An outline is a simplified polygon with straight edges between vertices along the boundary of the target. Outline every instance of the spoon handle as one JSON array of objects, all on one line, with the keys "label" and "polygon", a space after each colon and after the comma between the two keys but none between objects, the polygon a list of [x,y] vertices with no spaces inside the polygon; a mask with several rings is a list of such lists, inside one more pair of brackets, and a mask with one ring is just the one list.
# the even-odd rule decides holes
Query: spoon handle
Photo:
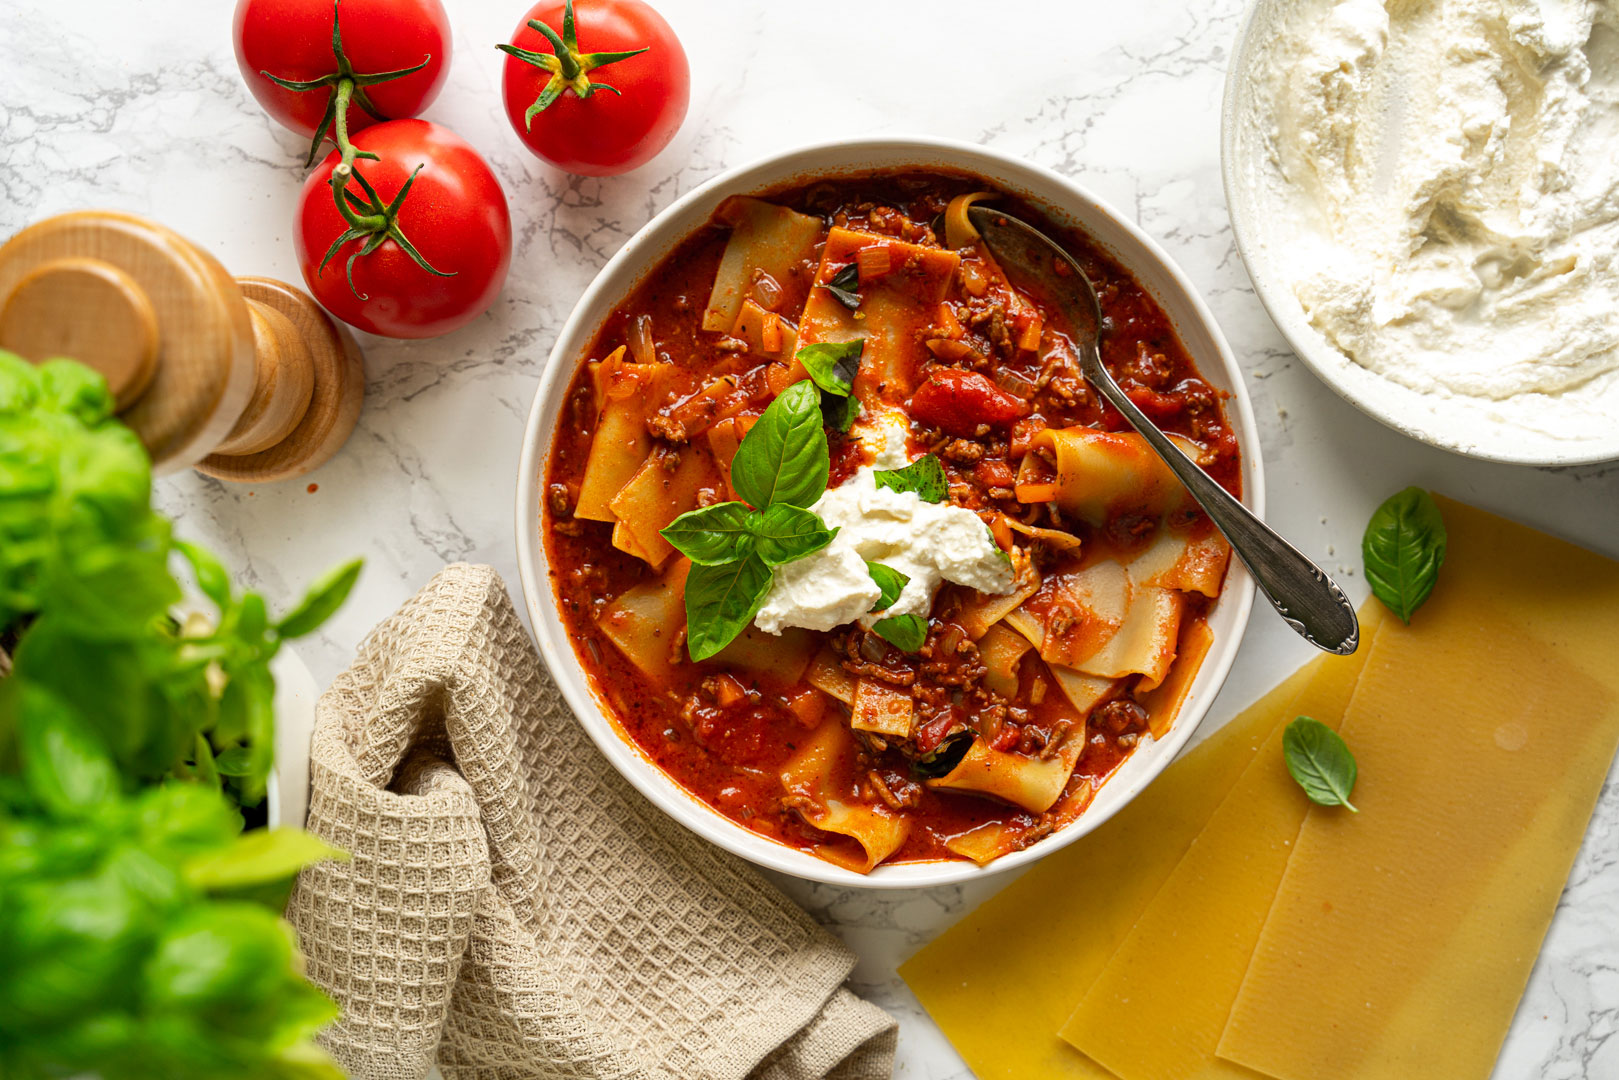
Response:
[{"label": "spoon handle", "polygon": [[1355,652],[1360,630],[1354,608],[1339,586],[1321,569],[1257,517],[1184,454],[1124,393],[1101,363],[1099,355],[1084,357],[1085,375],[1151,445],[1189,491],[1243,561],[1276,611],[1305,639],[1325,651],[1343,656]]}]

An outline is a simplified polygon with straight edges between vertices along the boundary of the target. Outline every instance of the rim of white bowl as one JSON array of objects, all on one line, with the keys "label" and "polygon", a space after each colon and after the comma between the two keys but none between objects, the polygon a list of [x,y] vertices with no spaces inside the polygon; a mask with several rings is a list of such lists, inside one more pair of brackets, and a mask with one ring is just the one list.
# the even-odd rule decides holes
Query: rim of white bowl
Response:
[{"label": "rim of white bowl", "polygon": [[[1227,416],[1234,423],[1241,451],[1244,501],[1261,518],[1264,510],[1263,466],[1252,408],[1240,370],[1216,321],[1192,283],[1161,247],[1132,222],[1077,183],[1049,169],[977,145],[929,136],[896,135],[831,141],[780,151],[720,174],[682,196],[641,228],[611,257],[579,299],[559,333],[540,380],[527,423],[517,479],[515,526],[521,584],[539,651],[571,710],[613,767],[658,808],[701,837],[750,862],[800,878],[848,887],[913,888],[964,883],[1025,866],[1083,837],[1123,808],[1169,765],[1196,730],[1224,682],[1242,640],[1253,605],[1254,587],[1246,569],[1234,558],[1214,616],[1230,623],[1217,639],[1169,736],[1132,754],[1079,817],[1037,843],[981,867],[967,861],[935,861],[882,865],[864,876],[737,825],[682,787],[634,746],[590,688],[560,620],[540,531],[540,494],[559,402],[547,421],[547,404],[563,391],[603,318],[660,258],[707,218],[723,197],[769,189],[794,180],[886,169],[953,170],[982,175],[1000,187],[1024,195],[1058,221],[1080,226],[1138,279],[1158,270],[1181,295],[1182,303],[1148,288],[1166,312],[1185,307],[1196,326],[1174,322],[1182,342],[1193,329],[1207,336],[1213,357],[1188,349],[1203,375],[1228,391]],[[1086,215],[1102,219],[1143,250],[1153,267],[1123,257],[1079,221]],[[1052,187],[1062,201],[1037,196],[1032,187]],[[708,209],[683,228],[676,223],[705,205]]]},{"label": "rim of white bowl", "polygon": [[1259,185],[1245,181],[1251,163],[1240,155],[1242,121],[1254,107],[1249,70],[1261,40],[1253,33],[1262,16],[1284,0],[1249,0],[1240,24],[1225,78],[1221,114],[1221,163],[1222,181],[1237,250],[1260,302],[1294,352],[1320,380],[1342,398],[1385,426],[1423,443],[1470,459],[1542,467],[1561,467],[1619,460],[1619,424],[1612,437],[1562,445],[1541,443],[1540,451],[1526,452],[1515,439],[1485,445],[1465,444],[1431,428],[1423,419],[1444,413],[1446,398],[1418,393],[1356,364],[1310,324],[1284,275],[1273,267],[1269,246],[1258,222],[1264,216],[1257,202]]}]

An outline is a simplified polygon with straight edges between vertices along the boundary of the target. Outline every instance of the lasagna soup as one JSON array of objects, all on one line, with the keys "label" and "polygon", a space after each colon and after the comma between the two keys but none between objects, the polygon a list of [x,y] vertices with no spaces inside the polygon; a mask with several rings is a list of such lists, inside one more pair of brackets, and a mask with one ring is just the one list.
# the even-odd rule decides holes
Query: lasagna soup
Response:
[{"label": "lasagna soup", "polygon": [[1228,545],[1147,446],[1082,378],[1067,325],[1029,282],[1010,282],[970,225],[965,208],[975,200],[1021,215],[1061,239],[1093,279],[1104,311],[1102,357],[1123,387],[1212,477],[1239,495],[1239,452],[1218,391],[1203,381],[1155,300],[1085,235],[1054,227],[1029,206],[964,174],[899,172],[842,177],[725,202],[707,224],[651,269],[604,325],[570,384],[549,459],[543,530],[560,611],[593,688],[625,737],[689,792],[743,827],[861,873],[889,861],[964,859],[983,864],[1033,843],[1077,817],[1126,756],[1171,728],[1212,639],[1206,618],[1228,571]]}]

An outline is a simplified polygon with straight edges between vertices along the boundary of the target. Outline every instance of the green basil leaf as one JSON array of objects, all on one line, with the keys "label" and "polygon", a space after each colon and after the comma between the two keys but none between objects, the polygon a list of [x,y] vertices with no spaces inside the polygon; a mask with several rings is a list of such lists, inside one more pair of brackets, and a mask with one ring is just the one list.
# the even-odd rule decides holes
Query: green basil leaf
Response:
[{"label": "green basil leaf", "polygon": [[840,396],[821,391],[821,408],[825,426],[840,433],[846,433],[850,430],[855,419],[861,414],[863,408],[855,396]]},{"label": "green basil leaf", "polygon": [[1446,553],[1447,534],[1439,508],[1427,492],[1417,487],[1409,487],[1386,500],[1372,515],[1363,537],[1362,551],[1366,577],[1374,593],[1389,609],[1406,623],[1431,594]]},{"label": "green basil leaf", "polygon": [[874,475],[875,486],[902,492],[915,492],[924,502],[935,503],[944,502],[948,495],[948,482],[940,460],[934,454],[927,454],[901,469],[893,470],[875,470]]},{"label": "green basil leaf", "polygon": [[235,746],[218,754],[215,760],[217,771],[224,776],[251,776],[253,760],[251,750],[244,746]]},{"label": "green basil leaf", "polygon": [[801,381],[788,388],[771,403],[742,441],[734,457],[731,470],[732,490],[760,511],[778,503],[806,507],[815,502],[826,489],[830,471],[829,450],[819,406],[819,395],[813,382]]},{"label": "green basil leaf", "polygon": [[240,834],[229,847],[204,853],[187,860],[183,868],[185,880],[194,888],[204,891],[230,889],[289,878],[305,866],[324,859],[348,859],[346,853],[330,846],[317,837],[298,828],[280,827],[271,829],[258,829]]},{"label": "green basil leaf", "polygon": [[912,772],[922,779],[935,779],[948,775],[963,759],[976,739],[971,731],[959,731],[949,736],[932,751],[912,760]]},{"label": "green basil leaf", "polygon": [[819,388],[829,394],[846,398],[851,393],[864,347],[864,339],[858,339],[850,342],[827,342],[812,344],[798,350],[796,357]]},{"label": "green basil leaf", "polygon": [[786,504],[776,504],[761,513],[749,515],[746,526],[755,539],[755,549],[764,562],[772,567],[797,560],[825,548],[837,534],[838,528],[828,529],[820,518],[809,510]]},{"label": "green basil leaf", "polygon": [[31,794],[47,812],[62,818],[83,817],[120,792],[118,773],[104,743],[84,721],[59,697],[18,677],[8,680],[16,684],[8,688],[16,710],[18,748],[23,779]]},{"label": "green basil leaf", "polygon": [[857,310],[860,304],[858,266],[851,262],[839,271],[829,282],[823,283],[823,287],[827,288],[841,304],[850,310]]},{"label": "green basil leaf", "polygon": [[875,612],[885,610],[895,603],[909,580],[908,576],[883,564],[867,560],[866,565],[870,575],[882,592],[870,611]]},{"label": "green basil leaf", "polygon": [[770,589],[772,574],[770,567],[755,553],[735,562],[720,566],[693,565],[686,580],[685,599],[688,650],[693,660],[707,659],[722,650],[752,621]]},{"label": "green basil leaf", "polygon": [[731,501],[683,513],[659,532],[671,545],[698,565],[719,565],[739,559],[747,554],[745,542],[750,536],[746,523],[752,512],[745,503]]},{"label": "green basil leaf", "polygon": [[211,553],[192,543],[176,540],[174,545],[192,567],[199,588],[222,612],[230,605],[231,593],[229,575],[221,562]]},{"label": "green basil leaf", "polygon": [[999,557],[1006,565],[1011,566],[1012,561],[1010,553],[999,546],[999,542],[996,538],[992,529],[986,525],[986,532],[989,538],[991,544],[995,549],[996,553]]},{"label": "green basil leaf", "polygon": [[313,632],[329,619],[345,601],[357,580],[363,565],[363,559],[355,559],[329,572],[310,587],[304,598],[276,624],[276,630],[282,638],[297,638]]},{"label": "green basil leaf", "polygon": [[1288,771],[1313,802],[1327,806],[1343,805],[1353,812],[1359,812],[1349,801],[1357,776],[1357,766],[1353,755],[1342,738],[1328,726],[1310,717],[1300,715],[1284,732],[1283,748]]},{"label": "green basil leaf", "polygon": [[928,628],[927,621],[919,615],[910,614],[881,619],[873,625],[873,630],[891,644],[907,653],[914,653],[920,650],[927,638]]}]

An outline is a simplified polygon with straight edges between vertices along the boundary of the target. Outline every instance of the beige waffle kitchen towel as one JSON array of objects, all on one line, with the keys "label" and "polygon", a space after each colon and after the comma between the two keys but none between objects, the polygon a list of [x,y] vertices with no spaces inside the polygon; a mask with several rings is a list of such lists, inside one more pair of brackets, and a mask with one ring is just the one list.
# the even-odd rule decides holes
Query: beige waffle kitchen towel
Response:
[{"label": "beige waffle kitchen towel", "polygon": [[616,773],[585,735],[547,676],[497,574],[488,567],[451,565],[366,640],[353,664],[320,699],[313,743],[310,830],[353,856],[303,871],[288,906],[314,980],[340,1003],[343,1015],[321,1040],[354,1078],[424,1078],[436,1060],[448,1080],[532,1077],[643,1080],[889,1078],[897,1033],[891,1018],[844,987],[854,956],[747,866],[692,835],[651,806]]}]

